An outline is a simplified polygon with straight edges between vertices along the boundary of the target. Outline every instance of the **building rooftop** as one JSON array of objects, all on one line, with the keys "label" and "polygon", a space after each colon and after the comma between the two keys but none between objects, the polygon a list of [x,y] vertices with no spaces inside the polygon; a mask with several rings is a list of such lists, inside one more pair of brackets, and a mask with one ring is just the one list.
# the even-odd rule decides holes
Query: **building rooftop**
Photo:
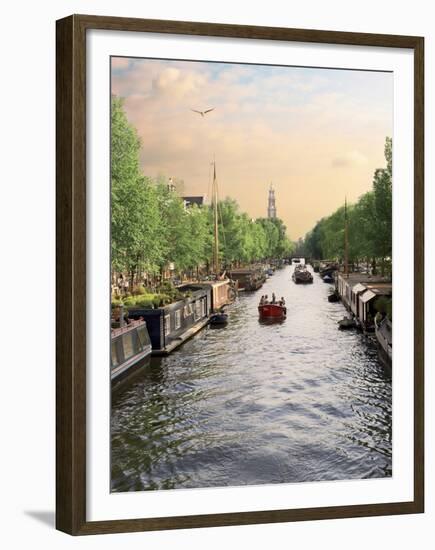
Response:
[{"label": "building rooftop", "polygon": [[388,277],[383,277],[379,275],[373,275],[358,273],[350,273],[347,277],[342,273],[338,273],[338,278],[341,278],[348,283],[348,285],[352,288],[358,284],[363,284],[366,286],[378,286],[383,284],[391,286],[391,279]]}]

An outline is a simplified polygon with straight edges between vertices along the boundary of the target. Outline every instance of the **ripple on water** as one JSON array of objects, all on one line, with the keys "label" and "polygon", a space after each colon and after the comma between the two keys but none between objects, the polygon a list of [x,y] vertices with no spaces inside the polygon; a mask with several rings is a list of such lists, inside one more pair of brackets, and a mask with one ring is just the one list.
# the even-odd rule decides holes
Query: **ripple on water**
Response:
[{"label": "ripple on water", "polygon": [[287,298],[288,319],[277,326],[258,323],[257,312],[258,293],[245,293],[229,308],[230,324],[222,330],[205,329],[168,358],[153,359],[150,367],[130,385],[113,397],[111,426],[112,436],[112,491],[127,491],[313,481],[375,478],[392,476],[391,441],[391,381],[378,361],[375,346],[359,333],[338,331],[336,322],[343,316],[343,305],[327,303],[330,285],[324,284],[316,274],[313,285],[294,285],[291,281],[291,268],[287,267],[270,278],[260,292],[271,295],[272,291]]}]

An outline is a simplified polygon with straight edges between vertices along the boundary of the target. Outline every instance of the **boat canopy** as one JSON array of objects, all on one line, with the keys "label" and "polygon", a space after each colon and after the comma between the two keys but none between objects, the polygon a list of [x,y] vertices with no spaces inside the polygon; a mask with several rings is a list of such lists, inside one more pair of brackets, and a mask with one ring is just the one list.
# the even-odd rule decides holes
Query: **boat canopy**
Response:
[{"label": "boat canopy", "polygon": [[364,291],[368,289],[363,285],[364,284],[358,283],[352,288],[353,293],[359,293]]},{"label": "boat canopy", "polygon": [[360,296],[360,298],[363,303],[367,303],[368,302],[372,299],[378,295],[376,294],[370,290],[368,290]]}]

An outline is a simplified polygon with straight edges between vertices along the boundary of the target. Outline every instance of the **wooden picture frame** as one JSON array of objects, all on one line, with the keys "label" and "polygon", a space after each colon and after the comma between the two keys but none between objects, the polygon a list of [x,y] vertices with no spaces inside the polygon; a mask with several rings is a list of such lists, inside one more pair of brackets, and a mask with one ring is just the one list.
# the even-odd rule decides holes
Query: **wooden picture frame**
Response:
[{"label": "wooden picture frame", "polygon": [[[57,205],[57,310],[56,457],[56,528],[74,535],[268,523],[400,514],[422,513],[424,509],[424,355],[424,242],[423,238],[424,216],[423,196],[424,144],[424,39],[420,37],[201,23],[193,22],[149,20],[81,15],[73,15],[57,21],[56,47],[57,51],[56,107],[57,125],[56,151]],[[414,240],[415,304],[414,355],[414,500],[405,502],[261,511],[104,521],[87,521],[86,514],[86,225],[86,33],[91,29],[97,29],[266,40],[294,41],[310,43],[405,48],[414,51]]]}]

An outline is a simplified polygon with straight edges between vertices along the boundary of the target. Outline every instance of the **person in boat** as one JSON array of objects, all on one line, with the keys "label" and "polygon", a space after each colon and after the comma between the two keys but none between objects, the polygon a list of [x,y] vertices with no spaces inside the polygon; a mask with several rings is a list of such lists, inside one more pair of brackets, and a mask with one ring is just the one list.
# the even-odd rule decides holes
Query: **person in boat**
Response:
[{"label": "person in boat", "polygon": [[276,297],[274,291],[272,294],[272,299],[271,303],[274,304],[276,303]]},{"label": "person in boat", "polygon": [[285,301],[284,297],[281,297],[280,302],[279,300],[279,305],[281,306],[285,306]]},{"label": "person in boat", "polygon": [[264,295],[264,300],[263,304],[267,304],[269,303],[268,299],[268,295]]}]

